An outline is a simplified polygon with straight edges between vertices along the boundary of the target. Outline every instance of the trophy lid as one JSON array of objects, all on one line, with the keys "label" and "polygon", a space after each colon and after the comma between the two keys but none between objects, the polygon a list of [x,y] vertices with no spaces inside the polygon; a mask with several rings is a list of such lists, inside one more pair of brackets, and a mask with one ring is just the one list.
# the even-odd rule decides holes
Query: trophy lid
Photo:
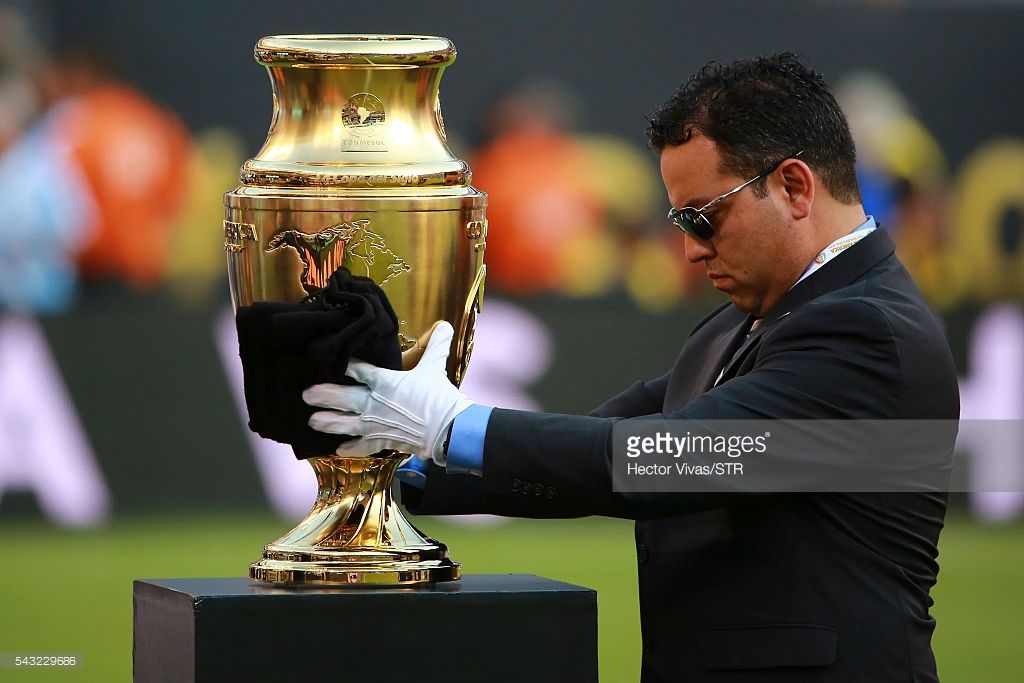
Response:
[{"label": "trophy lid", "polygon": [[284,35],[264,37],[257,42],[254,52],[257,61],[266,67],[272,80],[274,110],[267,139],[259,153],[242,166],[240,193],[311,192],[324,195],[339,191],[382,192],[431,191],[472,193],[470,168],[448,149],[438,96],[440,76],[457,55],[453,43],[446,38],[414,35]]},{"label": "trophy lid", "polygon": [[452,63],[455,59],[456,51],[452,42],[444,37],[409,35],[327,34],[323,35],[283,35],[263,37],[255,46],[254,54],[257,61],[268,66],[302,65],[337,66],[351,65],[364,67],[373,65],[388,66],[399,65],[422,66]]}]

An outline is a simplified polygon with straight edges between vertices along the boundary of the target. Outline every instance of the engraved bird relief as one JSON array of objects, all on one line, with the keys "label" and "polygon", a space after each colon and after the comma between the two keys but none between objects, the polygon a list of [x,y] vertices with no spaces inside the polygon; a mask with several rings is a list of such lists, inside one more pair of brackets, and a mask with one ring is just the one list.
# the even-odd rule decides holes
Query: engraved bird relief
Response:
[{"label": "engraved bird relief", "polygon": [[338,267],[344,265],[352,274],[369,277],[382,286],[394,277],[412,269],[407,261],[390,250],[382,236],[367,229],[370,225],[370,219],[360,219],[331,226],[316,233],[308,233],[297,230],[287,230],[274,235],[264,250],[269,253],[286,247],[293,249],[297,253],[303,264],[301,283],[308,295],[312,295],[325,287],[330,277]]}]

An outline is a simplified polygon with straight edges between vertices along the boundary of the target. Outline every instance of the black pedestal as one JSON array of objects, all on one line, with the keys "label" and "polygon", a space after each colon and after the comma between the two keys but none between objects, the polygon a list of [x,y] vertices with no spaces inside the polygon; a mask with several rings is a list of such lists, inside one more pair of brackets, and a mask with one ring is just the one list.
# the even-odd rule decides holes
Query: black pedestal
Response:
[{"label": "black pedestal", "polygon": [[393,681],[402,683],[527,681],[531,683],[597,681],[597,610],[595,590],[530,575],[467,575],[460,580],[415,588],[277,588],[240,578],[135,580],[133,664],[134,683],[223,683],[233,681],[295,681],[385,683]]}]

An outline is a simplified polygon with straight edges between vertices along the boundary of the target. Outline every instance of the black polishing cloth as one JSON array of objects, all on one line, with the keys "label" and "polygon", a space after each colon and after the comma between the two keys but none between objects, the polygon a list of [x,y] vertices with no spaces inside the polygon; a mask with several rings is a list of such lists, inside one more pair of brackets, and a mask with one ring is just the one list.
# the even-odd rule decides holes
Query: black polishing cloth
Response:
[{"label": "black polishing cloth", "polygon": [[359,384],[344,374],[351,357],[385,368],[401,369],[401,354],[398,341],[398,320],[384,292],[370,279],[352,275],[346,268],[339,268],[331,277],[325,288],[302,303],[258,302],[238,308],[236,319],[250,429],[263,437],[290,444],[298,459],[331,454],[348,437],[320,433],[307,426],[310,414],[320,409],[307,406],[300,395],[306,387],[317,383]]}]

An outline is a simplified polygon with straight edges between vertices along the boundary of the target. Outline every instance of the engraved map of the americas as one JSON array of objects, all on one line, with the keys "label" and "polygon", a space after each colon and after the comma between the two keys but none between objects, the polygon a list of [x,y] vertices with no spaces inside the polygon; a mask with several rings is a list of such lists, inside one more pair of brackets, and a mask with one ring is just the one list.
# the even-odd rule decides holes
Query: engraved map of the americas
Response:
[{"label": "engraved map of the americas", "polygon": [[382,286],[394,277],[411,270],[411,266],[388,247],[383,237],[369,230],[370,219],[361,219],[330,226],[316,233],[307,233],[297,230],[282,231],[273,237],[264,250],[270,252],[287,247],[295,251],[303,262],[302,284],[307,294],[313,294],[325,287],[330,277],[339,266],[345,266],[354,275],[367,276]]}]

